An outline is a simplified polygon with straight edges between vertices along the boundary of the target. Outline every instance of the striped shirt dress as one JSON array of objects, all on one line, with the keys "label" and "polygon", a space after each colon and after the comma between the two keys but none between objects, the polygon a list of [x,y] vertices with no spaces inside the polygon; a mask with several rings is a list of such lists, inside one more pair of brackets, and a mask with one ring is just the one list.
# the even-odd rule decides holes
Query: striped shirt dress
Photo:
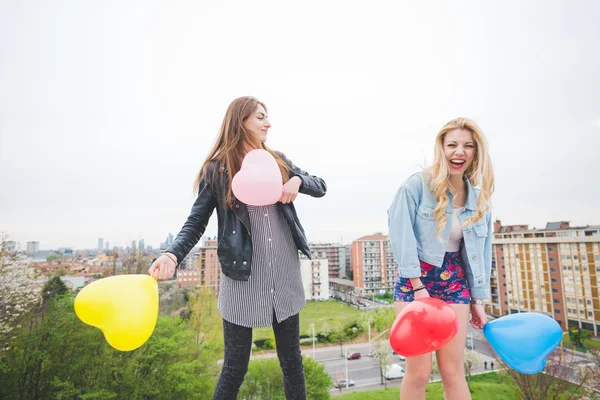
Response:
[{"label": "striped shirt dress", "polygon": [[299,255],[290,229],[278,204],[263,206],[247,206],[249,216],[253,250],[251,274],[248,281],[233,280],[221,273],[218,306],[223,318],[230,323],[250,328],[254,328],[271,326],[275,317],[278,323],[298,313],[305,306],[305,297],[301,274]]}]

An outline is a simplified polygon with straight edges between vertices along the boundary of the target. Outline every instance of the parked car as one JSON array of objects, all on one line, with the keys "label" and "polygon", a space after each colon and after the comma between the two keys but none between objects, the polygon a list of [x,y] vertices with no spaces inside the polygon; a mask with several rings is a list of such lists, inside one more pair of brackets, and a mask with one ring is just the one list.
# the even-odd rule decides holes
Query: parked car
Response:
[{"label": "parked car", "polygon": [[359,359],[361,358],[361,353],[359,352],[348,353],[347,358],[348,360]]},{"label": "parked car", "polygon": [[388,380],[401,378],[405,375],[405,371],[403,367],[401,365],[397,364],[392,364],[387,367],[384,377]]},{"label": "parked car", "polygon": [[[346,379],[344,379],[335,384],[334,387],[339,388],[345,388],[346,386]],[[351,379],[348,379],[348,386],[355,386],[355,382]]]}]

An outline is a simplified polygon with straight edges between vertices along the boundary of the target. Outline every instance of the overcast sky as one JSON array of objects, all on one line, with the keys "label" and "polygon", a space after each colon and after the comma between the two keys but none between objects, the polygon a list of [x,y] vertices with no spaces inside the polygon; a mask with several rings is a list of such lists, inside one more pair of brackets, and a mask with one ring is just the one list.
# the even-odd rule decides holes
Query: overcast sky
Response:
[{"label": "overcast sky", "polygon": [[[325,179],[329,189],[324,199],[300,198],[295,202],[310,241],[349,241],[374,232],[387,233],[387,210],[399,185],[411,174],[432,161],[434,136],[447,121],[460,115],[475,119],[488,137],[497,180],[493,215],[505,224],[525,224],[540,228],[549,221],[566,220],[573,224],[600,224],[600,51],[600,3],[596,1],[412,1],[303,1],[294,3],[278,1],[0,1],[0,229],[19,242],[39,241],[41,250],[60,247],[95,248],[99,236],[119,246],[141,238],[154,247],[181,228],[194,200],[192,183],[217,134],[227,106],[236,97],[253,94],[267,104],[272,124],[267,144],[283,152],[300,167]],[[206,234],[217,235],[215,213]]]}]

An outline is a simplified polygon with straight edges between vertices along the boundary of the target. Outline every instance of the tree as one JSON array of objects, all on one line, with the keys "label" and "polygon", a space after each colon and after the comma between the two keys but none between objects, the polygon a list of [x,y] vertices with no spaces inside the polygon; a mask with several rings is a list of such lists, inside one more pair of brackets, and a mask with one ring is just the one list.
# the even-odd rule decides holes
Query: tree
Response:
[{"label": "tree", "polygon": [[42,303],[47,304],[53,299],[59,296],[66,294],[68,291],[68,289],[62,280],[57,275],[55,277],[48,281],[44,286],[42,290]]},{"label": "tree", "polygon": [[590,349],[588,353],[589,362],[580,364],[576,374],[579,381],[586,381],[587,397],[590,400],[600,400],[600,351],[596,349]]},{"label": "tree", "polygon": [[9,251],[8,246],[7,236],[3,234],[0,238],[0,282],[0,353],[6,348],[12,331],[20,326],[28,312],[32,310],[40,301],[41,279],[36,270],[21,256],[14,252]]},{"label": "tree", "polygon": [[[264,399],[285,400],[283,385],[283,376],[279,362],[276,358],[267,358],[263,359],[255,359],[251,360],[247,373],[238,395],[238,399],[243,400],[260,400]],[[329,391],[332,385],[331,379],[325,370],[324,366],[311,358],[307,357],[303,359],[307,395],[307,399],[324,400],[330,398]]]},{"label": "tree", "polygon": [[561,356],[560,350],[556,350],[547,357],[547,363],[543,372],[536,374],[523,374],[516,371],[507,366],[501,358],[497,357],[497,362],[505,372],[511,379],[510,380],[518,400],[570,400],[581,399],[585,390],[584,386],[588,380],[588,376],[580,376],[579,384],[570,382],[571,371],[577,370],[577,360],[568,352]]},{"label": "tree", "polygon": [[471,373],[474,368],[480,363],[480,359],[477,353],[469,349],[465,349],[464,354],[464,370],[467,380],[469,391],[471,391],[470,382]]},{"label": "tree", "polygon": [[346,334],[344,327],[339,322],[334,328],[330,334],[329,336],[329,340],[333,343],[333,342],[337,342],[339,344],[340,348],[340,357],[344,357],[344,350],[343,345]]},{"label": "tree", "polygon": [[377,341],[374,347],[374,358],[379,361],[380,372],[381,384],[387,388],[387,382],[384,378],[385,373],[391,364],[391,356],[392,356],[389,345],[387,341],[381,340],[382,341]]},{"label": "tree", "polygon": [[588,331],[583,330],[580,328],[576,329],[573,329],[569,330],[569,336],[573,345],[577,347],[585,347],[584,342],[592,337],[592,333]]},{"label": "tree", "polygon": [[54,253],[49,255],[46,258],[47,262],[51,262],[56,260],[64,258],[63,257],[63,256],[59,254]]},{"label": "tree", "polygon": [[194,332],[187,329],[184,322],[178,318],[159,317],[153,335],[142,347],[130,352],[116,351],[108,345],[100,330],[82,323],[76,316],[73,309],[73,295],[68,293],[50,300],[49,306],[39,322],[19,330],[10,350],[0,354],[0,398],[17,398],[27,400],[52,398],[57,399],[184,399],[211,398],[216,382],[218,353],[205,347],[201,349],[195,342]]},{"label": "tree", "polygon": [[190,315],[188,325],[196,334],[196,343],[200,346],[211,343],[222,343],[222,319],[218,309],[218,298],[211,288],[200,287],[191,292],[189,299]]}]

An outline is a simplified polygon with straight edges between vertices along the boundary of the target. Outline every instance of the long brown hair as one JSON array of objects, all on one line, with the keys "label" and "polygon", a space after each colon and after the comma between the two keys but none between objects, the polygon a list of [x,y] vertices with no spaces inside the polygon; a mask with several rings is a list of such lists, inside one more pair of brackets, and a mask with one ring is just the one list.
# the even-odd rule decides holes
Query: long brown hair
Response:
[{"label": "long brown hair", "polygon": [[434,210],[434,218],[436,222],[438,238],[447,222],[445,210],[449,200],[447,190],[453,191],[449,183],[450,174],[443,148],[445,138],[448,133],[456,129],[467,130],[471,132],[475,145],[475,153],[472,162],[463,175],[469,180],[472,186],[477,186],[481,188],[477,202],[475,215],[465,221],[465,224],[478,222],[491,207],[491,196],[494,191],[494,174],[491,159],[489,154],[487,141],[481,129],[473,120],[466,118],[457,118],[444,125],[437,135],[435,145],[435,155],[433,165],[428,168],[427,173],[430,179],[429,186],[436,198],[437,204]]},{"label": "long brown hair", "polygon": [[[289,180],[290,167],[281,157],[243,127],[244,123],[256,110],[260,104],[267,111],[266,105],[254,97],[246,96],[235,99],[229,106],[221,126],[219,135],[214,146],[205,160],[195,181],[195,192],[198,193],[202,179],[207,178],[212,187],[215,179],[220,179],[220,182],[224,182],[225,175],[229,176],[227,187],[223,188],[224,205],[232,209],[234,199],[231,184],[233,177],[240,169],[247,148],[262,149],[270,153],[275,159],[280,169],[283,183]],[[214,168],[212,176],[208,177],[209,165],[214,160],[218,168]]]}]

